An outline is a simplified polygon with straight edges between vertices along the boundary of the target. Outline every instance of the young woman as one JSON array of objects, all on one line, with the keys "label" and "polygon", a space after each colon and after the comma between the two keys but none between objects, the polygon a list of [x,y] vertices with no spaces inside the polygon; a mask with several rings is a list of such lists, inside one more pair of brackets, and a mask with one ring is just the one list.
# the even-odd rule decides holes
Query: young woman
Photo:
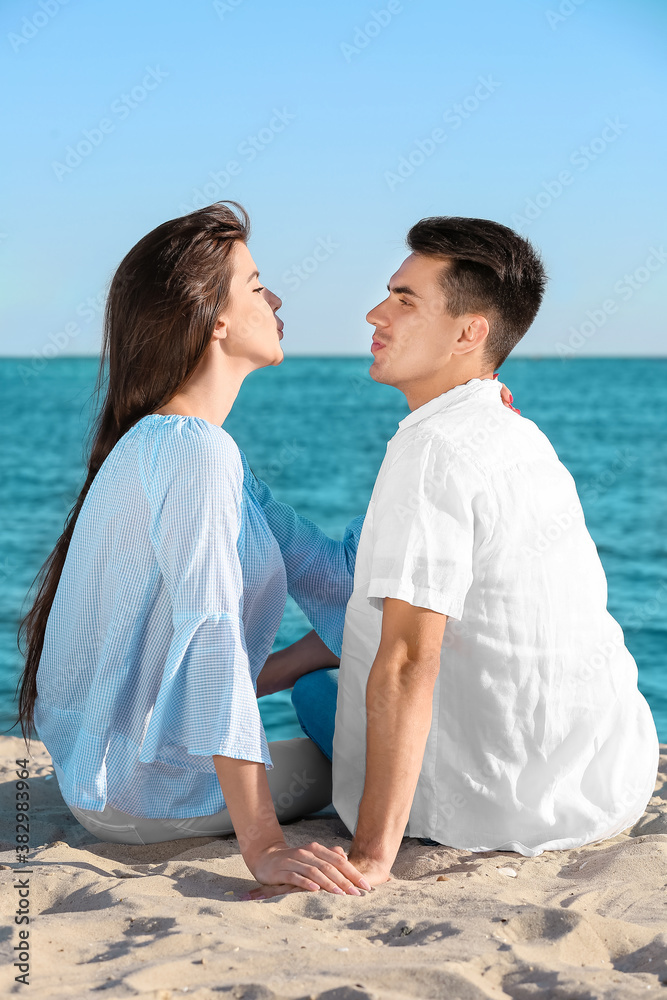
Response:
[{"label": "young woman", "polygon": [[[265,884],[356,895],[371,886],[348,861],[341,847],[288,848],[278,822],[317,810],[331,800],[331,765],[308,738],[266,744],[256,694],[291,686],[303,671],[336,664],[360,524],[349,526],[343,543],[334,542],[273,497],[254,477],[233,439],[221,427],[248,373],[282,361],[282,322],[275,316],[281,300],[259,284],[258,271],[247,247],[249,220],[241,206],[222,202],[160,225],[130,250],[113,278],[108,300],[99,387],[107,383],[95,430],[85,484],[43,572],[35,603],[21,626],[27,647],[19,701],[19,718],[25,738],[33,726],[51,754],[63,798],[82,825],[101,839],[137,844],[197,835],[237,834],[244,859],[255,878]],[[266,664],[289,590],[317,629],[300,643],[287,665]]]}]

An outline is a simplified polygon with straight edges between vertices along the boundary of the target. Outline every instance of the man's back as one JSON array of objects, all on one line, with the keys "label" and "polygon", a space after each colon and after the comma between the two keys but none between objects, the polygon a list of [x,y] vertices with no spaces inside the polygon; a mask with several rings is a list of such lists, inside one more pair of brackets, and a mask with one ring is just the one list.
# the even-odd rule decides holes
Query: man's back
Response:
[{"label": "man's back", "polygon": [[353,595],[348,605],[341,662],[334,754],[334,803],[346,824],[354,830],[364,779],[366,710],[364,689],[380,640],[382,598],[392,597],[448,615],[433,703],[433,720],[406,833],[473,850],[506,849],[529,855],[604,839],[626,829],[641,815],[653,791],[658,759],[658,738],[648,705],[638,690],[636,664],[624,644],[622,630],[606,610],[607,582],[594,544],[587,530],[573,479],[537,426],[502,405],[497,382],[474,378],[412,411],[388,446],[359,542]]}]

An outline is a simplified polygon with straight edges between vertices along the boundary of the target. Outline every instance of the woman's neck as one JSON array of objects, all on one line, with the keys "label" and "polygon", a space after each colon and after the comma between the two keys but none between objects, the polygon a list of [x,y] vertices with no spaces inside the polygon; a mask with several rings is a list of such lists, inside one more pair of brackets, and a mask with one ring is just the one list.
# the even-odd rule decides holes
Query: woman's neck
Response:
[{"label": "woman's neck", "polygon": [[218,426],[222,425],[230,412],[242,384],[249,371],[247,363],[240,365],[232,363],[232,359],[221,357],[216,352],[205,359],[181,391],[171,398],[165,405],[153,412],[164,415],[173,414],[198,417]]}]

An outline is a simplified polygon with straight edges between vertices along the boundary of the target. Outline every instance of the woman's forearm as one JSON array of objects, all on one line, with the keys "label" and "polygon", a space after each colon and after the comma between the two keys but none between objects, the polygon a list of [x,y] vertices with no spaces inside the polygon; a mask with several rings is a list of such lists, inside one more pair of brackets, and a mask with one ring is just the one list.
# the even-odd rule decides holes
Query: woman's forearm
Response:
[{"label": "woman's forearm", "polygon": [[318,669],[339,666],[339,659],[325,644],[314,630],[313,630],[291,645],[269,656],[257,679],[257,698],[293,687],[297,680],[305,674]]},{"label": "woman's forearm", "polygon": [[242,855],[249,869],[254,873],[254,862],[261,853],[274,845],[285,846],[285,840],[277,818],[268,783],[265,764],[222,756],[214,754],[213,761]]}]

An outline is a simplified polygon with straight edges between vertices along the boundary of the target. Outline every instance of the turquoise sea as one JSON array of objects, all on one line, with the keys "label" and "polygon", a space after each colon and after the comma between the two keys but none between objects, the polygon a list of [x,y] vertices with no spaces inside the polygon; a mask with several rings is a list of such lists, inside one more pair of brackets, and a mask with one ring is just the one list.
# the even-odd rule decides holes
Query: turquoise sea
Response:
[{"label": "turquoise sea", "polygon": [[[501,372],[523,414],[535,421],[550,438],[563,462],[575,476],[590,531],[598,548],[608,579],[608,608],[624,629],[626,641],[638,664],[640,687],[653,711],[661,742],[667,742],[667,359],[605,359],[537,360],[520,358],[506,363]],[[321,525],[330,534],[340,538],[348,520],[365,509],[388,440],[407,411],[403,395],[373,382],[367,373],[371,358],[287,358],[280,367],[259,371],[248,378],[225,426],[248,456],[255,473],[267,481],[276,495]],[[14,692],[21,667],[16,642],[17,621],[31,581],[54,544],[83,478],[83,448],[97,367],[95,358],[60,358],[45,362],[0,358],[0,390],[5,414],[0,469],[0,729],[5,732],[14,724]],[[270,740],[300,734],[286,692],[259,701]],[[288,604],[275,648],[295,640],[309,628],[297,608]]]}]

